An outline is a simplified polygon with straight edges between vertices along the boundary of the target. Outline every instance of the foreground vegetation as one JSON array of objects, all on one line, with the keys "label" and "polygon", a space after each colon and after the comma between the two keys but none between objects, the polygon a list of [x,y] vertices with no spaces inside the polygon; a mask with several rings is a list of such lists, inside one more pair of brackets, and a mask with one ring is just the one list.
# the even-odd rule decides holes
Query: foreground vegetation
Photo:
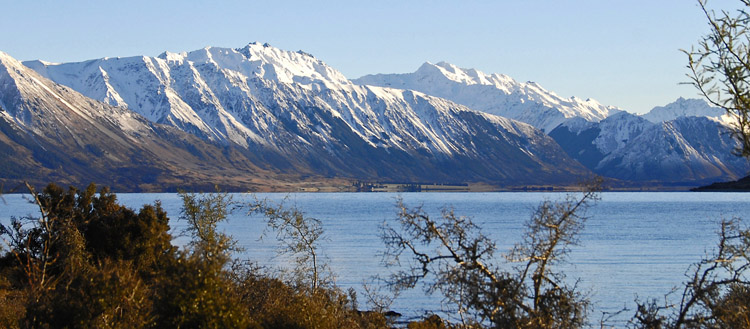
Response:
[{"label": "foreground vegetation", "polygon": [[[395,325],[386,312],[391,296],[366,296],[373,311],[359,311],[356,294],[335,287],[317,244],[324,230],[318,220],[305,217],[299,210],[257,201],[249,205],[237,205],[227,194],[182,194],[183,209],[179,219],[187,222],[190,242],[181,247],[173,246],[168,217],[159,203],[144,206],[137,212],[118,204],[114,194],[91,185],[85,190],[50,185],[40,193],[30,192],[41,213],[39,218],[13,218],[9,225],[0,227],[3,244],[0,255],[0,328],[389,328]],[[559,202],[544,201],[528,221],[523,239],[506,255],[495,255],[496,247],[470,219],[447,211],[435,218],[420,209],[400,204],[395,225],[386,225],[382,230],[387,265],[396,265],[393,275],[385,279],[394,294],[421,284],[426,293],[443,295],[443,307],[451,321],[436,316],[398,325],[416,328],[579,328],[587,326],[608,327],[605,320],[595,324],[589,319],[589,300],[557,269],[585,224],[587,207],[598,199],[598,185],[590,185],[578,198],[573,195]],[[746,274],[750,264],[750,233],[736,218],[722,223],[717,252],[694,265],[678,304],[667,304],[656,299],[637,303],[628,326],[634,328],[750,328],[750,283]],[[294,270],[286,274],[266,271],[233,256],[239,250],[233,238],[216,229],[218,224],[239,207],[265,216],[269,230],[295,262]]]},{"label": "foreground vegetation", "polygon": [[115,195],[104,188],[97,192],[93,184],[83,191],[72,188],[66,190],[51,184],[40,193],[32,193],[42,217],[13,219],[11,225],[1,227],[0,233],[6,245],[0,258],[0,327],[7,328],[381,328],[386,326],[384,317],[377,313],[357,312],[355,302],[349,295],[330,285],[307,285],[304,281],[284,281],[280,278],[264,274],[250,263],[232,259],[236,246],[231,237],[216,230],[217,224],[225,219],[232,206],[231,200],[224,194],[197,195],[181,194],[184,202],[181,218],[189,223],[190,243],[183,248],[174,247],[169,232],[168,217],[159,204],[144,206],[137,212],[118,204]]}]

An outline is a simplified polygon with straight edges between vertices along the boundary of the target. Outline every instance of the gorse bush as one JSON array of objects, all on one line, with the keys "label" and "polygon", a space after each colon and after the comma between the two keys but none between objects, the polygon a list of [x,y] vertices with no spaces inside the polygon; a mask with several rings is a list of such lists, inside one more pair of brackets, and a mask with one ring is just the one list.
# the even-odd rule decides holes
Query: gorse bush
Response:
[{"label": "gorse bush", "polygon": [[158,206],[146,206],[138,213],[117,204],[115,196],[104,187],[96,197],[96,188],[92,185],[82,192],[72,188],[66,191],[51,184],[41,194],[31,193],[42,214],[40,218],[12,219],[10,226],[0,226],[0,231],[9,250],[2,258],[2,274],[12,290],[23,292],[14,296],[13,305],[25,305],[25,315],[17,324],[23,327],[141,327],[149,322],[148,313],[150,291],[144,280],[154,278],[160,267],[170,260],[175,250],[170,243],[166,213]]},{"label": "gorse bush", "polygon": [[168,224],[169,219],[159,203],[144,206],[137,212],[117,203],[116,196],[103,187],[97,192],[95,184],[83,190],[48,185],[40,194],[30,188],[33,200],[40,210],[41,217],[12,218],[10,225],[0,226],[0,233],[5,243],[0,260],[0,325],[4,328],[377,328],[386,326],[382,315],[357,313],[349,296],[334,287],[326,288],[304,289],[259,272],[255,267],[233,259],[233,253],[238,250],[233,239],[216,229],[234,207],[230,197],[221,193],[198,195],[182,193],[183,209],[181,219],[187,221],[191,242],[183,250],[173,246]]}]

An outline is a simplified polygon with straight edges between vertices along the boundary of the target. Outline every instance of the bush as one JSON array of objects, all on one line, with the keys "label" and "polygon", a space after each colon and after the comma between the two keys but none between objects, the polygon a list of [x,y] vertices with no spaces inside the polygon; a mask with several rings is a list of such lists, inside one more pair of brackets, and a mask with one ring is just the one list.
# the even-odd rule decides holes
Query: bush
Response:
[{"label": "bush", "polygon": [[[563,273],[554,270],[554,266],[565,259],[571,245],[575,245],[586,219],[585,213],[591,202],[597,200],[601,182],[597,180],[585,187],[579,199],[570,194],[566,200],[558,202],[544,201],[527,223],[523,241],[515,246],[507,257],[495,257],[496,246],[470,218],[455,215],[452,210],[444,210],[441,217],[434,219],[420,208],[411,209],[399,202],[400,210],[397,227],[385,226],[381,235],[386,247],[385,255],[389,265],[400,268],[388,279],[395,292],[413,288],[421,282],[426,293],[441,293],[447,310],[459,318],[462,326],[473,327],[492,326],[496,328],[579,328],[585,325],[588,302],[576,288],[565,284]],[[409,266],[401,267],[402,262]]]},{"label": "bush", "polygon": [[30,187],[31,194],[41,213],[41,218],[13,218],[9,226],[0,226],[0,235],[7,244],[0,258],[0,325],[4,328],[385,328],[386,324],[383,315],[357,312],[353,299],[335,287],[310,287],[294,284],[263,274],[254,266],[232,259],[237,246],[232,238],[217,230],[217,226],[236,206],[226,194],[216,193],[203,195],[181,194],[184,203],[181,219],[187,221],[192,242],[182,251],[171,245],[167,215],[158,204],[144,206],[137,212],[118,204],[115,195],[105,188],[98,190],[93,184],[83,191],[71,187],[67,190],[51,184],[38,194]]}]

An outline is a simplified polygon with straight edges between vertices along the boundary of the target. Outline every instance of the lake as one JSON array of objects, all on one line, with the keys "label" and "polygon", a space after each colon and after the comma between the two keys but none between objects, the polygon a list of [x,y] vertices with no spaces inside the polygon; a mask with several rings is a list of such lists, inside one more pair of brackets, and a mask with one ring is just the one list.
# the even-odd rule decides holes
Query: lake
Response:
[{"label": "lake", "polygon": [[[633,314],[634,299],[660,298],[683,282],[689,265],[698,261],[715,246],[721,218],[743,217],[750,220],[750,193],[640,192],[606,192],[601,194],[602,200],[592,206],[579,246],[574,246],[563,269],[569,280],[581,279],[579,285],[587,293],[595,308],[590,314],[591,322],[598,322],[602,312],[611,312],[627,307],[631,309],[623,314],[626,319]],[[498,192],[491,193],[334,193],[254,194],[258,198],[284,202],[305,212],[307,216],[321,220],[325,231],[325,239],[321,246],[339,286],[362,291],[362,284],[374,275],[387,275],[390,270],[383,267],[379,254],[384,248],[379,236],[380,228],[384,222],[396,223],[396,198],[401,197],[408,206],[422,206],[430,215],[439,216],[443,207],[452,206],[457,214],[469,216],[483,229],[483,233],[496,241],[500,251],[507,251],[522,238],[524,223],[544,199],[561,200],[566,193],[542,192]],[[222,228],[237,239],[245,250],[240,257],[253,260],[270,269],[286,267],[288,262],[285,257],[275,257],[277,244],[273,235],[259,239],[266,227],[262,217],[247,215],[246,210],[238,210]],[[184,229],[185,223],[178,220],[181,202],[177,194],[118,194],[118,201],[133,208],[160,200],[172,219],[171,225],[175,235]],[[440,310],[440,295],[427,296],[419,289],[400,296],[391,308],[411,317],[432,310]],[[0,221],[6,223],[10,217],[34,213],[34,208],[20,195],[4,195],[5,204],[0,204]],[[246,194],[234,194],[235,201],[248,202],[253,198]],[[177,238],[175,243],[184,244],[186,238]]]}]

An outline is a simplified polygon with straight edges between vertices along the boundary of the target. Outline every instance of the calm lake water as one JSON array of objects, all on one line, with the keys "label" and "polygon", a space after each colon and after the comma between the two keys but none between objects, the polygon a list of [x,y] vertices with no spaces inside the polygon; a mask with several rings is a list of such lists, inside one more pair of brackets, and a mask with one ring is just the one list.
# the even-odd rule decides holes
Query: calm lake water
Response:
[{"label": "calm lake water", "polygon": [[[602,312],[609,312],[628,307],[625,317],[632,315],[633,299],[660,298],[683,282],[689,265],[697,261],[713,248],[718,239],[716,233],[722,218],[743,217],[750,221],[750,193],[633,192],[607,192],[588,212],[589,217],[578,246],[574,246],[563,270],[571,282],[580,278],[579,286],[587,292],[594,308],[590,315],[592,322],[598,322]],[[352,287],[361,292],[363,283],[375,275],[387,275],[390,270],[382,266],[379,254],[384,248],[378,233],[383,222],[395,223],[397,198],[402,197],[408,206],[423,206],[432,216],[439,216],[443,207],[451,205],[459,215],[471,216],[484,233],[497,241],[500,251],[507,251],[521,239],[524,223],[543,199],[561,200],[566,193],[501,192],[495,193],[337,193],[255,194],[255,196],[294,206],[322,222],[326,237],[321,247],[335,275],[337,284],[345,288]],[[287,259],[275,256],[277,245],[274,235],[259,239],[265,228],[263,218],[247,215],[244,209],[233,214],[223,228],[237,239],[246,250],[240,257],[253,260],[270,269],[287,267]],[[171,226],[176,236],[186,224],[178,220],[181,201],[177,194],[117,194],[120,202],[134,208],[160,200],[172,219]],[[420,289],[400,296],[392,308],[406,315],[417,315],[429,310],[440,310],[440,295],[426,296]],[[33,214],[35,209],[20,195],[4,195],[5,204],[0,203],[0,221],[6,223],[10,217]],[[251,201],[252,197],[246,194],[234,194],[235,201]],[[185,243],[185,238],[177,238],[177,243]]]}]

